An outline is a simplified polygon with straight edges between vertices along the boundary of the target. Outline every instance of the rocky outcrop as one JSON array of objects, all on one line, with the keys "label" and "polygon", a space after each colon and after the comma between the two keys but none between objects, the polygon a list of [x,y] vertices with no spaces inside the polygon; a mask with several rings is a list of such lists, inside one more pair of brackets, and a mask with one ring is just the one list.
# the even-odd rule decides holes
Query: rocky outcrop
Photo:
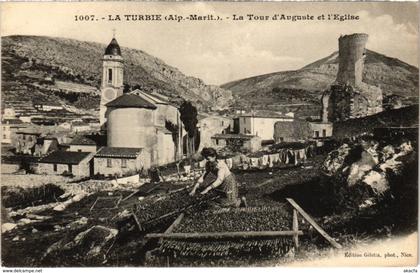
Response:
[{"label": "rocky outcrop", "polygon": [[368,203],[373,204],[375,199],[389,193],[396,177],[400,175],[407,164],[412,164],[416,158],[416,152],[411,141],[405,140],[395,144],[391,144],[381,147],[378,141],[368,138],[352,144],[344,144],[337,149],[329,153],[321,168],[324,173],[332,178],[335,183],[343,183],[343,187],[347,188],[351,192],[353,188],[356,191],[361,189],[356,186],[362,186],[369,189],[368,194],[364,197],[359,204],[362,208],[368,207]]}]

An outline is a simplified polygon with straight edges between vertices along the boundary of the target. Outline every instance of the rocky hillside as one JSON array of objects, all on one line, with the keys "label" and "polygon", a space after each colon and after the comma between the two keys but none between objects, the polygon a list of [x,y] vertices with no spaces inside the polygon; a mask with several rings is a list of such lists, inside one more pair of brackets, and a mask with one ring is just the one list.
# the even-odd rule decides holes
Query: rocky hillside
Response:
[{"label": "rocky hillside", "polygon": [[[97,98],[92,98],[95,105],[99,106],[97,92],[84,92],[94,87],[99,89],[102,70],[102,58],[106,45],[97,43],[67,39],[37,36],[8,36],[2,38],[2,67],[10,73],[2,74],[5,83],[3,91],[6,102],[12,90],[7,86],[25,85],[27,89],[40,89],[43,93],[54,92],[75,93],[74,90],[66,90],[74,88],[75,84],[79,84],[76,89],[81,90],[84,96],[92,96]],[[207,85],[200,79],[184,75],[177,69],[166,64],[161,60],[139,50],[122,47],[122,54],[125,61],[124,82],[132,87],[140,87],[146,90],[153,90],[170,97],[175,101],[183,98],[194,102],[201,106],[207,106],[217,108],[223,108],[231,103],[232,97],[231,92],[216,86]],[[67,81],[67,85],[62,83]]]},{"label": "rocky hillside", "polygon": [[[310,64],[296,71],[289,71],[279,72],[247,78],[224,84],[221,87],[232,91],[235,97],[243,104],[251,103],[255,105],[298,103],[319,104],[319,99],[323,91],[329,87],[335,80],[338,69],[338,52],[334,52],[333,54]],[[373,51],[367,50],[367,54],[365,62],[364,78],[363,81],[371,85],[379,86],[383,91],[385,96],[391,95],[396,95],[402,98],[408,105],[417,102],[418,97],[419,72],[418,68],[407,64],[397,59],[380,54]]]}]

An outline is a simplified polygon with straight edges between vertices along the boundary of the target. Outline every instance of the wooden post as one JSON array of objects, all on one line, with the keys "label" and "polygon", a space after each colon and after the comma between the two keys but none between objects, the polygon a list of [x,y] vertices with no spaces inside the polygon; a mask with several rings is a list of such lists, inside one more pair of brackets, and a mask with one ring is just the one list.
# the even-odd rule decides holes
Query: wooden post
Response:
[{"label": "wooden post", "polygon": [[[170,234],[179,224],[182,220],[184,216],[184,213],[181,213],[176,219],[170,226],[171,227],[168,227],[164,233],[165,234]],[[160,238],[159,241],[159,243],[162,243],[163,239],[164,238]]]},{"label": "wooden post", "polygon": [[286,198],[287,201],[292,205],[294,209],[298,211],[301,216],[311,225],[332,245],[336,248],[340,249],[343,247],[338,243],[323,230],[301,207],[292,199],[290,198]]},{"label": "wooden post", "polygon": [[293,234],[293,239],[295,247],[295,250],[297,250],[299,246],[299,242],[298,235],[297,230],[298,232],[298,214],[296,210],[297,209],[293,209],[293,217],[292,230],[297,233],[294,236]]},{"label": "wooden post", "polygon": [[143,231],[143,228],[137,217],[133,211],[132,214],[131,212],[133,219],[134,217],[135,222],[137,225],[140,232]]},{"label": "wooden post", "polygon": [[302,231],[298,230],[299,231],[254,231],[232,232],[208,232],[200,233],[196,232],[190,233],[149,233],[144,237],[148,239],[153,238],[183,239],[215,239],[238,238],[268,238],[273,237],[288,236],[303,235]]}]

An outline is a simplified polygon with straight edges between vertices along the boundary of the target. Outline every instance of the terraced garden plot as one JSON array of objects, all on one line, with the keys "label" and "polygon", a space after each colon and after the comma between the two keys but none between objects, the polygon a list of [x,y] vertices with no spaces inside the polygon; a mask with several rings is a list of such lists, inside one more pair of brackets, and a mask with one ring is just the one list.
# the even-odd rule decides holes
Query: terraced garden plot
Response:
[{"label": "terraced garden plot", "polygon": [[186,216],[181,223],[172,231],[185,233],[192,232],[227,232],[250,231],[273,231],[290,230],[292,227],[292,218],[291,211],[285,204],[274,207],[258,207],[231,209],[222,209],[214,211],[208,211]]}]

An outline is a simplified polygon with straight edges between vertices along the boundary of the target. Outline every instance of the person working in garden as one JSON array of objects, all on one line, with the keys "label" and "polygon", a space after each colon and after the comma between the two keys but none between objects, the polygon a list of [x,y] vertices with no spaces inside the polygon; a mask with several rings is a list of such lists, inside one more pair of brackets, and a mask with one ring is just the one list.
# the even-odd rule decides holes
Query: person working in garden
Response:
[{"label": "person working in garden", "polygon": [[234,176],[230,171],[228,167],[225,162],[217,159],[217,153],[215,149],[211,148],[203,148],[201,155],[207,160],[204,173],[197,181],[190,193],[191,196],[195,195],[198,188],[203,183],[205,178],[211,173],[218,177],[217,179],[203,190],[200,194],[207,194],[210,190],[218,188],[223,192],[224,197],[220,201],[220,205],[223,206],[239,207],[240,203],[240,199],[238,197],[238,188],[236,180]]}]

